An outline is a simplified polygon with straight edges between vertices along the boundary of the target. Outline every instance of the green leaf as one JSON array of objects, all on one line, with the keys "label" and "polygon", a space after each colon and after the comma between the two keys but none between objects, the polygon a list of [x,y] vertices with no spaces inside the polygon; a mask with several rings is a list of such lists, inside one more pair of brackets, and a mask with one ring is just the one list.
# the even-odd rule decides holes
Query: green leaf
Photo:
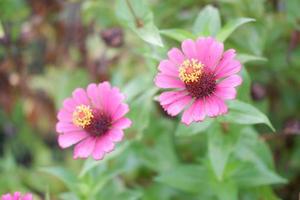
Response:
[{"label": "green leaf", "polygon": [[166,29],[164,30],[160,30],[160,33],[166,36],[179,42],[181,42],[186,39],[196,39],[196,36],[189,32],[183,29]]},{"label": "green leaf", "polygon": [[208,172],[206,168],[198,165],[180,165],[182,166],[175,167],[175,168],[162,173],[157,177],[156,178],[157,181],[168,185],[175,188],[188,192],[195,193],[199,193],[206,192],[210,189],[207,187],[208,177]]},{"label": "green leaf", "polygon": [[70,171],[69,170],[62,167],[48,167],[44,168],[41,168],[40,171],[45,172],[56,177],[62,181],[70,190],[75,191],[76,189],[75,185],[77,182],[78,181],[75,175]]},{"label": "green leaf", "polygon": [[0,23],[0,37],[1,39],[4,35],[4,32],[1,20]]},{"label": "green leaf", "polygon": [[222,181],[225,168],[231,153],[234,149],[237,138],[235,136],[237,135],[233,132],[227,133],[223,133],[221,129],[220,125],[216,125],[209,129],[208,133],[208,155],[210,162],[211,165],[217,179],[217,180]]},{"label": "green leaf", "polygon": [[237,100],[233,100],[235,101],[228,101],[229,113],[223,117],[225,120],[233,123],[242,124],[258,124],[262,123],[267,125],[268,126],[269,126],[272,131],[276,131],[266,115],[253,106],[247,103]]},{"label": "green leaf", "polygon": [[117,0],[116,7],[116,12],[118,17],[120,21],[124,23],[142,39],[150,44],[155,45],[162,47],[163,47],[163,43],[160,36],[158,28],[155,26],[153,18],[153,14],[150,10],[148,6],[146,4],[144,0]]},{"label": "green leaf", "polygon": [[256,187],[265,185],[276,184],[281,184],[286,183],[286,180],[275,173],[269,169],[264,167],[261,167],[250,163],[248,164],[244,164],[240,166],[241,167],[236,170],[236,172],[232,178],[233,178],[240,187]]},{"label": "green leaf", "polygon": [[237,57],[238,60],[243,64],[250,62],[258,61],[262,62],[266,62],[268,60],[264,57],[251,55],[249,54],[238,54]]},{"label": "green leaf", "polygon": [[232,181],[225,181],[227,182],[223,182],[217,183],[217,186],[215,190],[216,191],[216,196],[217,196],[219,200],[238,200],[238,188],[236,184]]},{"label": "green leaf", "polygon": [[30,85],[35,89],[42,89],[52,96],[51,97],[55,100],[56,107],[59,108],[66,97],[71,96],[73,90],[78,87],[86,87],[89,81],[88,75],[86,71],[79,69],[73,69],[73,70],[54,67],[48,67],[46,72],[44,75],[40,75],[34,76],[31,80]]},{"label": "green leaf", "polygon": [[220,31],[217,35],[216,37],[219,41],[223,42],[239,27],[244,24],[255,21],[255,19],[249,18],[240,18],[228,22]]},{"label": "green leaf", "polygon": [[215,36],[218,32],[221,26],[221,22],[219,12],[216,8],[210,5],[208,5],[200,11],[193,26],[193,32],[196,36],[203,35],[208,36],[210,35]]},{"label": "green leaf", "polygon": [[206,131],[212,125],[214,121],[214,119],[210,118],[207,119],[201,122],[193,123],[188,126],[185,125],[180,122],[179,122],[177,127],[176,130],[175,135],[178,136],[184,137],[185,136],[192,136],[199,133]]}]

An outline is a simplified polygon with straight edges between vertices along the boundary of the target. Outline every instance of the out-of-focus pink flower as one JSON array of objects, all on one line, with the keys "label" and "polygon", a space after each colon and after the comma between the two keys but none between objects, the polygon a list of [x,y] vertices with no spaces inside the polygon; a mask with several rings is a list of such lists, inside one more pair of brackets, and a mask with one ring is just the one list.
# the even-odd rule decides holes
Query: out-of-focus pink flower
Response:
[{"label": "out-of-focus pink flower", "polygon": [[22,196],[20,192],[16,192],[13,194],[8,194],[10,193],[4,194],[1,196],[1,200],[33,200],[32,194],[28,193],[23,196]]},{"label": "out-of-focus pink flower", "polygon": [[159,65],[159,72],[155,79],[155,83],[159,88],[169,89],[169,91],[163,92],[159,97],[160,104],[169,115],[173,116],[177,115],[184,110],[182,117],[182,122],[188,125],[194,121],[200,121],[204,120],[206,116],[213,117],[227,113],[228,108],[224,101],[236,98],[236,91],[235,87],[241,84],[242,80],[240,76],[236,74],[241,70],[241,65],[239,61],[235,59],[235,50],[231,49],[223,52],[224,48],[223,44],[210,37],[202,37],[194,41],[190,39],[182,41],[181,50],[173,47],[168,53],[168,59],[161,61]]},{"label": "out-of-focus pink flower", "polygon": [[88,85],[87,89],[78,88],[72,93],[72,97],[66,99],[63,103],[63,107],[59,112],[57,116],[58,120],[59,120],[56,126],[56,130],[59,134],[58,138],[58,142],[61,148],[66,148],[75,144],[74,153],[73,155],[74,159],[81,158],[86,158],[91,155],[96,160],[102,159],[105,154],[112,151],[114,149],[115,143],[121,141],[123,137],[123,130],[131,126],[131,121],[123,116],[130,110],[127,104],[123,103],[125,96],[115,87],[111,87],[108,82],[103,82],[98,85],[94,84]]}]

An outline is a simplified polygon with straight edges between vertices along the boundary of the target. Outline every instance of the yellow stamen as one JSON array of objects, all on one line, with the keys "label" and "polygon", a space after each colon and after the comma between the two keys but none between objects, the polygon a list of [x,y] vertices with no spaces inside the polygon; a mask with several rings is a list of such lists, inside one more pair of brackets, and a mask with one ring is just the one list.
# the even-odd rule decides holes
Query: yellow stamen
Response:
[{"label": "yellow stamen", "polygon": [[201,76],[203,72],[203,64],[199,61],[195,59],[187,59],[180,65],[179,70],[179,76],[182,81],[186,83],[193,82],[194,82],[198,81]]},{"label": "yellow stamen", "polygon": [[73,117],[73,123],[77,126],[84,128],[90,124],[93,117],[94,117],[91,109],[90,106],[82,105],[80,105],[76,107],[72,117]]}]

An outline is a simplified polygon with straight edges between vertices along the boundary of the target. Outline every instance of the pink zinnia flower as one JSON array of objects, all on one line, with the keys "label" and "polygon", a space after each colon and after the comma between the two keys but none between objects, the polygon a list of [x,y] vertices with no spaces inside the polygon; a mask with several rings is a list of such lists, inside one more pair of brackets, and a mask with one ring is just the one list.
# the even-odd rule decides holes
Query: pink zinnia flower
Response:
[{"label": "pink zinnia flower", "polygon": [[32,194],[28,193],[23,196],[22,196],[20,192],[16,192],[13,194],[8,194],[10,193],[4,194],[1,196],[1,200],[31,200],[33,199]]},{"label": "pink zinnia flower", "polygon": [[241,65],[239,61],[235,59],[235,50],[231,49],[223,52],[223,44],[210,37],[201,37],[195,41],[188,39],[182,42],[182,51],[176,48],[171,49],[168,53],[168,59],[161,61],[158,67],[160,71],[156,77],[155,82],[158,87],[163,88],[172,89],[172,91],[163,92],[159,97],[160,103],[170,116],[178,115],[186,107],[182,117],[182,122],[188,125],[193,121],[200,121],[204,120],[205,116],[214,117],[227,113],[228,107],[223,101],[236,98],[236,91],[235,87],[241,84],[242,80],[240,76],[236,75],[241,69]]},{"label": "pink zinnia flower", "polygon": [[123,136],[123,129],[129,128],[132,122],[123,116],[129,111],[128,105],[122,102],[125,97],[116,87],[111,87],[108,82],[103,82],[98,85],[94,84],[88,85],[87,90],[80,88],[76,89],[72,94],[72,97],[66,99],[63,103],[63,107],[59,112],[57,116],[59,121],[56,126],[56,129],[59,134],[58,141],[60,147],[65,148],[69,147],[72,145],[76,144],[74,150],[74,159],[81,158],[86,158],[90,155],[97,160],[102,159],[105,153],[107,153],[113,150],[115,145],[114,143],[122,140]]}]

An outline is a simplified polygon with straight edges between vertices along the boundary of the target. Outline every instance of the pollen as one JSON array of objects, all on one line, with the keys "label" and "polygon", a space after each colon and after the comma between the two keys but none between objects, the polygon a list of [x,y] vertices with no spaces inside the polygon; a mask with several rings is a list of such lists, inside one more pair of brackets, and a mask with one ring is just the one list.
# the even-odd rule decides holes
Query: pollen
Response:
[{"label": "pollen", "polygon": [[200,79],[203,72],[203,64],[199,61],[196,59],[187,59],[180,65],[179,70],[179,78],[185,83],[197,82]]},{"label": "pollen", "polygon": [[92,120],[94,116],[93,115],[92,108],[91,110],[90,106],[82,105],[80,105],[76,107],[74,112],[73,113],[73,123],[77,126],[84,128],[89,125],[90,125]]}]

